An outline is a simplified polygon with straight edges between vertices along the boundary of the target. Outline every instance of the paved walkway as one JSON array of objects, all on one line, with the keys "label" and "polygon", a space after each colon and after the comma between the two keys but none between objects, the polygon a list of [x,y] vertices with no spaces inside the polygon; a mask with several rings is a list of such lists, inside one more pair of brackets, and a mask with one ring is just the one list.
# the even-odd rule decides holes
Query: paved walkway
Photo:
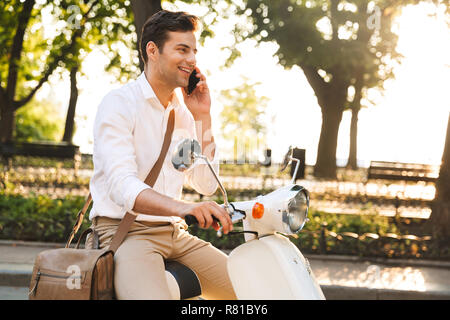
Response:
[{"label": "paved walkway", "polygon": [[[322,288],[327,299],[403,299],[443,299],[450,300],[450,262],[397,260],[375,259],[370,261],[348,256],[334,256],[306,255],[310,262],[312,270]],[[35,258],[38,253],[45,250],[64,246],[59,244],[0,240],[0,300],[15,299],[27,299],[27,291]]]}]

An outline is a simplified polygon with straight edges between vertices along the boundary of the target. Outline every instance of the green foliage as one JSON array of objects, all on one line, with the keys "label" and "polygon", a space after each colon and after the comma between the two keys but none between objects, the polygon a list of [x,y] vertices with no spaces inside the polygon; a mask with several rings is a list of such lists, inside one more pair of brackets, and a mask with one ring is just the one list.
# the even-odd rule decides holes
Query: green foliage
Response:
[{"label": "green foliage", "polygon": [[224,106],[220,115],[222,135],[226,141],[235,141],[234,149],[229,150],[223,149],[230,154],[235,156],[232,158],[242,158],[250,153],[258,154],[260,150],[265,143],[266,131],[264,120],[265,110],[269,99],[264,96],[260,97],[256,95],[255,86],[260,83],[252,84],[248,83],[249,78],[243,77],[241,85],[231,89],[222,90],[220,98]]},{"label": "green foliage", "polygon": [[350,232],[356,233],[360,235],[364,233],[386,234],[389,233],[399,233],[399,231],[395,224],[390,223],[390,219],[385,216],[381,216],[373,213],[353,215],[339,214],[330,214],[315,210],[311,210],[311,221],[306,224],[305,229],[311,231],[320,230],[323,223],[326,223],[327,230],[335,233]]},{"label": "green foliage", "polygon": [[129,47],[129,43],[133,41],[133,35],[134,29],[131,6],[129,1],[120,0],[120,1],[105,0],[101,1],[95,0],[81,2],[77,0],[61,0],[49,5],[52,17],[57,24],[63,26],[57,30],[57,33],[50,45],[50,50],[49,61],[54,61],[64,53],[64,58],[60,60],[62,66],[69,70],[75,65],[80,65],[84,58],[95,48],[99,48],[106,53],[110,61],[106,68],[107,71],[115,72],[120,80],[124,75],[129,76],[137,72],[136,64],[137,54],[130,51],[132,55],[132,61],[126,60],[120,58],[121,54],[119,47]]},{"label": "green foliage", "polygon": [[21,5],[18,0],[9,0],[7,1],[0,1],[0,66],[0,74],[1,86],[5,88],[5,84],[4,80],[6,79],[8,69],[7,68],[9,62],[10,56],[10,50],[9,50],[12,45],[13,39],[17,25],[17,19],[19,11],[18,9]]},{"label": "green foliage", "polygon": [[[436,250],[433,241],[425,240],[400,240],[390,237],[390,234],[403,235],[403,231],[393,219],[385,216],[380,216],[376,214],[342,215],[329,214],[310,209],[311,221],[306,224],[304,230],[299,233],[298,238],[292,240],[304,253],[331,254],[341,254],[363,256],[368,257],[401,258],[414,258],[449,259],[450,257],[447,251],[440,249]],[[365,233],[379,235],[379,239],[375,239],[369,236],[362,238],[361,237]],[[360,238],[358,239],[344,233],[357,234]]]},{"label": "green foliage", "polygon": [[[137,67],[137,53],[132,50],[128,50],[131,54],[123,54],[133,41],[134,29],[132,12],[130,2],[126,0],[89,0],[85,1],[71,0],[46,0],[34,2],[29,19],[20,19],[20,15],[27,2],[14,0],[0,2],[0,5],[0,88],[0,108],[10,114],[29,103],[36,92],[49,78],[54,71],[60,72],[78,66],[94,48],[99,48],[107,53],[110,63],[106,66],[107,71],[114,72],[119,80],[125,81],[130,75],[136,75],[139,71]],[[23,40],[14,41],[18,29],[25,30]],[[11,133],[8,128],[8,132],[2,132],[2,139],[10,139]]]},{"label": "green foliage", "polygon": [[[84,197],[73,197],[69,196],[64,199],[58,199],[54,200],[47,196],[39,195],[38,196],[24,197],[16,195],[9,195],[4,192],[0,192],[0,238],[5,239],[32,241],[65,242],[69,234],[68,233],[74,222],[78,211],[84,203]],[[82,228],[85,229],[90,223],[86,220]]]},{"label": "green foliage", "polygon": [[[380,239],[374,240],[369,237],[363,240],[357,240],[350,237],[344,237],[340,239],[330,236],[330,233],[352,232],[361,235],[365,233],[373,233],[384,236],[390,233],[401,234],[399,229],[389,218],[371,214],[362,215],[330,214],[317,211],[311,208],[309,216],[311,220],[299,234],[297,238],[291,237],[292,241],[305,253],[349,254],[363,256],[373,256],[407,258],[432,258],[446,259],[450,258],[447,249],[434,250],[429,240],[422,242],[410,240]],[[48,196],[31,194],[26,197],[9,193],[4,190],[0,192],[0,239],[35,241],[65,242],[75,221],[77,213],[84,203],[85,197],[67,196],[61,199],[53,199]],[[225,235],[219,238],[213,229],[202,229],[192,225],[189,230],[191,234],[210,242],[218,248],[230,250],[244,242],[243,234]],[[322,253],[321,232],[326,225],[327,234],[326,239],[326,251]],[[91,224],[86,216],[78,236]],[[221,202],[221,197],[217,196],[216,201]],[[241,226],[236,225],[235,231]]]},{"label": "green foliage", "polygon": [[64,120],[61,116],[57,106],[52,103],[52,101],[46,100],[41,101],[32,101],[31,105],[26,106],[18,110],[16,114],[16,140],[24,142],[43,141],[60,141],[63,133],[64,125]]},{"label": "green foliage", "polygon": [[[307,66],[314,69],[327,84],[337,77],[342,81],[352,84],[356,81],[355,77],[361,70],[364,74],[364,80],[365,87],[381,86],[384,80],[392,76],[392,61],[398,61],[399,56],[396,52],[397,35],[391,31],[391,22],[401,5],[409,1],[371,1],[372,6],[381,11],[377,11],[368,7],[368,2],[363,0],[343,1],[330,1],[326,0],[308,1],[270,1],[248,0],[238,13],[247,15],[252,22],[253,28],[245,30],[250,36],[260,42],[273,41],[280,45],[277,54],[280,64],[288,68],[296,65],[303,68]],[[238,41],[243,39],[242,35],[243,30],[237,27],[236,34]],[[367,22],[379,18],[379,23],[372,25]]]},{"label": "green foliage", "polygon": [[[65,174],[61,173],[61,169],[53,169],[46,172],[33,171],[24,172],[20,172],[16,170],[11,170],[7,172],[0,172],[0,178],[5,181],[7,181],[12,184],[15,188],[19,188],[23,186],[39,186],[48,188],[57,186],[69,190],[73,188],[77,189],[84,188],[88,189],[90,178],[88,177],[82,177],[71,174]],[[67,160],[66,166],[73,168],[73,163]],[[14,160],[15,164],[17,162],[15,158]],[[7,174],[7,179],[4,178]]]},{"label": "green foliage", "polygon": [[[74,168],[74,160],[66,159],[65,160],[59,159],[44,158],[40,157],[22,156],[14,156],[13,161],[13,165],[19,167],[24,167],[47,168],[59,168],[57,167],[66,168]],[[87,169],[92,170],[93,166],[92,157],[85,157],[83,154],[80,165],[80,169]],[[0,171],[4,169],[4,165],[0,162]],[[20,183],[20,180],[17,182]]]}]

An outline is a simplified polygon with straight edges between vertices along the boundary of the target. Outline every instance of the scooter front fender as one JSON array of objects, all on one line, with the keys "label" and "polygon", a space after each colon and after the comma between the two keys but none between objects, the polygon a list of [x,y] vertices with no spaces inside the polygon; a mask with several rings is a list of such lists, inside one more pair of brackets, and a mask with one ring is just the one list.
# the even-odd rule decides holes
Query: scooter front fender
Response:
[{"label": "scooter front fender", "polygon": [[262,238],[249,241],[237,247],[230,253],[227,266],[229,275],[238,299],[295,300],[310,300],[325,299],[322,291],[314,276],[307,260],[293,243],[286,237],[279,234],[273,234]]}]

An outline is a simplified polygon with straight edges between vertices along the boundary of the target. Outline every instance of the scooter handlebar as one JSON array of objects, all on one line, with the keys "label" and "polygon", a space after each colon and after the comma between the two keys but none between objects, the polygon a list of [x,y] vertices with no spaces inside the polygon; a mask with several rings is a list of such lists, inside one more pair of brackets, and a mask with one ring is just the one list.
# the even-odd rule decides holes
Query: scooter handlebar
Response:
[{"label": "scooter handlebar", "polygon": [[[189,226],[193,224],[198,224],[198,222],[195,216],[191,215],[186,215],[184,218],[187,225]],[[217,218],[213,216],[213,221],[217,222],[218,223],[220,222]]]},{"label": "scooter handlebar", "polygon": [[191,215],[186,215],[184,218],[187,225],[189,226],[193,224],[197,224],[198,222],[195,216]]}]

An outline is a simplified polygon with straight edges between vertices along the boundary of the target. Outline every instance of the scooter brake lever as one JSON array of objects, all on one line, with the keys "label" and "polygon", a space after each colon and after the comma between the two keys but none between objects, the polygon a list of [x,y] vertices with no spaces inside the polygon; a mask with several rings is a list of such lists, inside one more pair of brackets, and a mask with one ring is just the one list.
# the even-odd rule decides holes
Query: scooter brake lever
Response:
[{"label": "scooter brake lever", "polygon": [[[231,214],[231,218],[232,224],[234,224],[242,220],[246,217],[245,212],[244,212],[240,210],[234,210],[233,213]],[[222,232],[222,228],[221,226],[217,232],[217,237],[222,237],[223,233]],[[234,205],[233,208],[234,209]]]}]

